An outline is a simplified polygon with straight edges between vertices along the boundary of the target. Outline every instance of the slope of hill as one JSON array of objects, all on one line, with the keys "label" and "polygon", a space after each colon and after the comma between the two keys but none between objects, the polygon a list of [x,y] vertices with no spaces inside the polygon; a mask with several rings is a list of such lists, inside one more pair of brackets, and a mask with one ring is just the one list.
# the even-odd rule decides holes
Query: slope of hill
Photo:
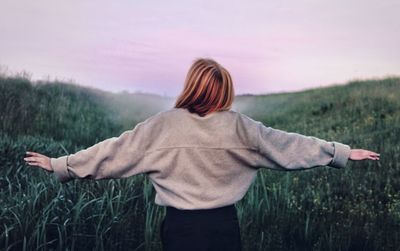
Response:
[{"label": "slope of hill", "polygon": [[19,135],[33,135],[47,137],[57,140],[63,140],[67,139],[83,146],[89,146],[110,136],[119,134],[124,130],[133,128],[135,124],[139,122],[172,104],[172,100],[158,95],[130,93],[121,92],[116,94],[93,88],[79,86],[75,84],[60,82],[48,82],[38,81],[32,83],[29,79],[18,77],[0,77],[0,132],[14,136]]}]

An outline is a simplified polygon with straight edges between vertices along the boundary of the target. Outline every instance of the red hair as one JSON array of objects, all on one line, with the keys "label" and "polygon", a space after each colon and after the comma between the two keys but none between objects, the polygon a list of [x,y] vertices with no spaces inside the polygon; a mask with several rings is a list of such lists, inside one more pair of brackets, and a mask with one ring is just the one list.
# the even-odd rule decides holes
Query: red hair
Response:
[{"label": "red hair", "polygon": [[194,61],[187,74],[183,91],[178,97],[175,103],[175,108],[187,108],[191,113],[196,113],[200,116],[205,116],[210,113],[215,111],[228,110],[231,108],[234,97],[234,91],[232,79],[229,72],[226,69],[211,58],[199,58]]}]

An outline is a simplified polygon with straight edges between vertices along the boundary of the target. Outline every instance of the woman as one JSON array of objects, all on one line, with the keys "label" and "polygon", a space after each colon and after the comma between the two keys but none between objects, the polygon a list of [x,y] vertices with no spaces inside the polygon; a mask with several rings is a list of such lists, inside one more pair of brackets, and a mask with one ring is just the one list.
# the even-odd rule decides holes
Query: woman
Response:
[{"label": "woman", "polygon": [[161,238],[164,250],[241,250],[241,239],[235,204],[244,196],[260,168],[266,168],[280,170],[299,170],[322,166],[344,168],[349,160],[379,160],[379,154],[364,149],[351,149],[348,145],[334,141],[330,142],[314,137],[291,133],[265,126],[243,114],[230,110],[234,97],[234,90],[232,80],[228,71],[214,60],[207,58],[201,58],[194,61],[187,75],[183,92],[178,98],[174,108],[157,114],[136,125],[134,129],[123,132],[120,136],[107,139],[77,153],[55,158],[51,158],[35,152],[26,152],[31,156],[25,158],[28,164],[40,167],[51,172],[63,183],[76,178],[83,179],[104,179],[128,177],[141,173],[148,175],[156,191],[155,203],[167,207],[167,213],[161,224]]}]

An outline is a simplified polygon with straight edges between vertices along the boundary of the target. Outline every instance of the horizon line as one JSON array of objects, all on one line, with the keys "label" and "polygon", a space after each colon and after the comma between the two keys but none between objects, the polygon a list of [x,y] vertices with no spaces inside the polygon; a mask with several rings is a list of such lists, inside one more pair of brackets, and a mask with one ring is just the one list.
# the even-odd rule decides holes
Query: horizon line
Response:
[{"label": "horizon line", "polygon": [[[48,74],[47,78],[43,78],[33,79],[31,73],[25,70],[18,72],[10,73],[2,72],[0,66],[0,78],[20,78],[25,79],[29,81],[33,84],[42,83],[55,83],[68,84],[78,86],[83,88],[92,89],[99,91],[116,94],[121,94],[125,93],[130,94],[139,94],[148,95],[159,96],[167,98],[176,98],[179,94],[175,96],[164,94],[155,93],[142,90],[137,90],[133,91],[125,89],[112,91],[95,86],[86,85],[79,82],[71,78],[71,79],[66,78],[66,79],[55,77],[51,78]],[[310,87],[302,88],[298,90],[288,91],[281,91],[265,93],[252,93],[246,92],[238,94],[235,94],[235,96],[264,96],[278,94],[286,94],[297,93],[317,89],[331,88],[335,86],[346,85],[354,82],[371,81],[378,81],[388,79],[400,79],[400,74],[386,74],[382,76],[368,77],[359,77],[351,78],[344,82],[334,82],[329,84]]]}]

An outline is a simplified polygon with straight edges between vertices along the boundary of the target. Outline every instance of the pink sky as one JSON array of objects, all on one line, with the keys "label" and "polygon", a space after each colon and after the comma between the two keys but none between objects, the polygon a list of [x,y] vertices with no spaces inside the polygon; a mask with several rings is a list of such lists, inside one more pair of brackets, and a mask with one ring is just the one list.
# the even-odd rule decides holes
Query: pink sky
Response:
[{"label": "pink sky", "polygon": [[332,84],[343,83],[349,80],[392,75],[400,75],[400,2],[392,0],[334,1],[301,0],[295,1],[111,1],[90,0],[84,1],[71,0],[67,1],[41,0],[37,1],[2,0],[0,4],[0,64],[4,71],[13,72],[28,71],[33,79],[56,78],[63,80],[71,79],[84,86],[92,86],[111,91],[140,91],[175,96],[181,91],[186,73],[194,59],[198,57],[212,57],[229,70],[234,80],[236,93],[268,93],[284,91],[294,91]]}]

